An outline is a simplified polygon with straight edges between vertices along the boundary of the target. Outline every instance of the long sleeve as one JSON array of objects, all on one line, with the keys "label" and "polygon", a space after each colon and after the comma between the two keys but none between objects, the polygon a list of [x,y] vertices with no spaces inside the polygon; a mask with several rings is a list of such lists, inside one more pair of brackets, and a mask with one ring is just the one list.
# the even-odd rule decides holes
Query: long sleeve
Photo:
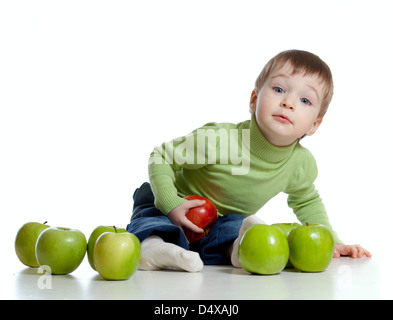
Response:
[{"label": "long sleeve", "polygon": [[159,210],[165,214],[167,214],[175,207],[186,201],[181,197],[178,196],[178,191],[175,185],[176,177],[177,173],[181,171],[183,167],[190,169],[197,169],[203,166],[203,164],[197,164],[195,146],[196,146],[194,133],[162,144],[161,146],[154,148],[153,152],[150,154],[149,163],[149,178],[153,192],[155,196],[155,205]]},{"label": "long sleeve", "polygon": [[290,181],[289,189],[285,192],[288,193],[288,204],[293,210],[299,221],[304,224],[307,222],[311,224],[320,224],[326,227],[331,231],[336,243],[342,243],[337,234],[332,228],[324,205],[317,190],[315,189],[314,182],[317,176],[317,168],[315,160],[311,153],[307,149],[303,149],[304,156],[303,160]]}]

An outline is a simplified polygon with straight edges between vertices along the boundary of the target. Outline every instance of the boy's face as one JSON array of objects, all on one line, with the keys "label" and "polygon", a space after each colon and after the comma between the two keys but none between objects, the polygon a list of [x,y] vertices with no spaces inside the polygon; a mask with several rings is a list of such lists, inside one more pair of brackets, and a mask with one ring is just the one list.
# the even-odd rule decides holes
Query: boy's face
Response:
[{"label": "boy's face", "polygon": [[250,110],[255,113],[256,121],[260,130],[266,139],[275,146],[287,146],[305,135],[312,135],[318,128],[323,118],[318,117],[321,106],[321,102],[323,91],[323,85],[319,80],[317,76],[305,75],[301,72],[291,76],[293,68],[288,62],[281,68],[272,72],[263,85],[259,92],[253,91],[250,101]]}]

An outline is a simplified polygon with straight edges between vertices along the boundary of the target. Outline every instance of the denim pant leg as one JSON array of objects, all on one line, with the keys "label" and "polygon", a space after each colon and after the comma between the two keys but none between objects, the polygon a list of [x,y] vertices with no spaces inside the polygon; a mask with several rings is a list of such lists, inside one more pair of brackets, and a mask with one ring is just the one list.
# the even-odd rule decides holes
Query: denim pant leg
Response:
[{"label": "denim pant leg", "polygon": [[241,225],[245,217],[238,214],[227,214],[218,218],[217,222],[212,228],[207,236],[203,238],[200,242],[191,246],[192,250],[198,251],[203,262],[208,265],[222,265],[231,264],[230,258],[227,254],[226,250],[228,245],[232,244],[233,242],[238,236]]},{"label": "denim pant leg", "polygon": [[127,231],[134,234],[141,242],[151,235],[155,235],[161,237],[166,242],[173,243],[188,250],[189,248],[186,238],[181,228],[175,225],[161,212],[154,206],[154,197],[149,183],[145,182],[135,192],[133,196],[134,204],[133,212],[130,223],[127,226]]}]

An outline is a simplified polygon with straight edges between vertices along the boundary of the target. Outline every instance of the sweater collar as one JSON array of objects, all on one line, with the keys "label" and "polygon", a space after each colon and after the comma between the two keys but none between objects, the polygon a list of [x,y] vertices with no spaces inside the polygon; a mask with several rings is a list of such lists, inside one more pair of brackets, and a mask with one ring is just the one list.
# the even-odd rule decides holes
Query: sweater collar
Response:
[{"label": "sweater collar", "polygon": [[277,164],[282,162],[289,158],[299,141],[297,141],[288,146],[283,147],[279,147],[272,144],[265,138],[259,129],[255,118],[255,114],[253,113],[251,118],[250,129],[250,145],[251,153],[265,161],[273,164]]}]

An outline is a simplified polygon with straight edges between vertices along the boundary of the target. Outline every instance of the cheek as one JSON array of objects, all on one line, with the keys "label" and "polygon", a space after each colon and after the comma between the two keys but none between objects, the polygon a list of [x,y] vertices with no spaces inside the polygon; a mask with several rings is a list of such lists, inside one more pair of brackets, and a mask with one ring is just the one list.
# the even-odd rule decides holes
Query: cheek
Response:
[{"label": "cheek", "polygon": [[299,117],[298,118],[300,121],[299,125],[300,124],[303,130],[309,130],[314,124],[317,119],[317,115],[319,115],[314,113],[316,112],[307,112],[305,113],[304,113]]},{"label": "cheek", "polygon": [[257,106],[256,113],[256,117],[260,119],[264,119],[268,113],[268,105],[265,100],[259,101],[259,104]]},{"label": "cheek", "polygon": [[267,94],[263,94],[257,101],[257,110],[259,109],[260,112],[265,113],[269,111],[274,104],[274,98],[270,96],[272,95]]}]

